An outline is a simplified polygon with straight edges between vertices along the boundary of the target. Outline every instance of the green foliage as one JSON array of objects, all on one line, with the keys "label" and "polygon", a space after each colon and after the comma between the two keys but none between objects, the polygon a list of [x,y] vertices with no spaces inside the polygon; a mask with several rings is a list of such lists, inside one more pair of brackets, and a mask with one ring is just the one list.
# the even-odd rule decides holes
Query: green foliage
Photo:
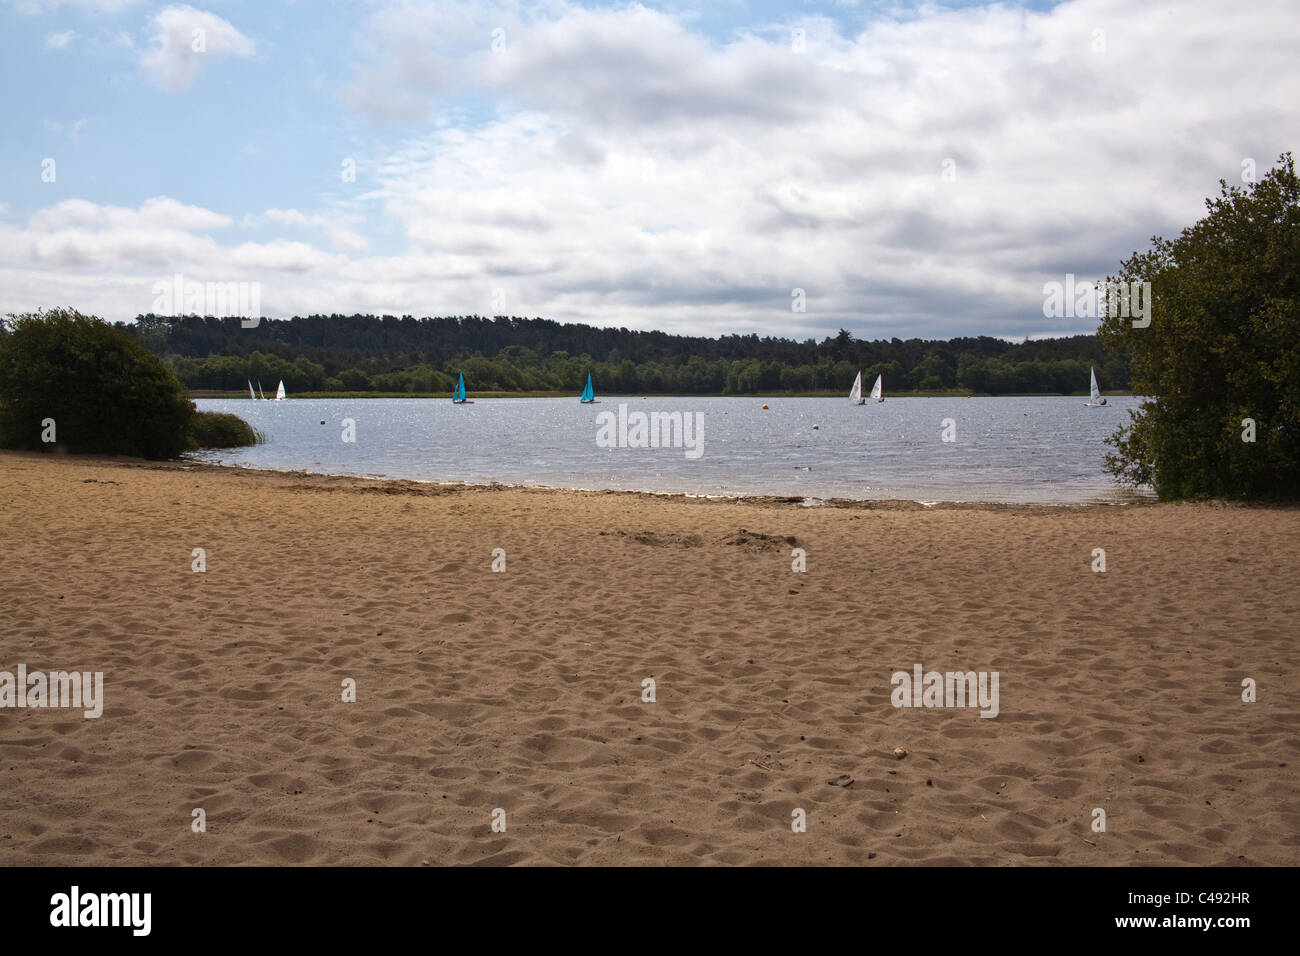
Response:
[{"label": "green foliage", "polygon": [[[1131,356],[1132,388],[1151,397],[1109,441],[1116,451],[1106,457],[1107,468],[1123,483],[1151,483],[1161,498],[1293,498],[1300,494],[1300,257],[1300,185],[1291,155],[1283,154],[1274,170],[1244,189],[1220,182],[1221,196],[1206,201],[1208,215],[1170,241],[1155,236],[1148,252],[1134,253],[1108,281],[1151,282],[1151,322],[1147,328],[1134,327],[1130,318],[1106,314],[1099,333],[1107,346],[1126,349]],[[1246,418],[1255,421],[1255,442],[1243,441]]]},{"label": "green foliage", "polygon": [[1110,363],[1092,362],[1073,358],[1044,361],[1039,360],[1012,362],[997,358],[987,360],[970,356],[962,356],[957,368],[957,383],[971,391],[995,395],[1010,394],[1070,394],[1087,389],[1090,367],[1096,367],[1102,386],[1107,390],[1124,389],[1127,385],[1126,369],[1122,362],[1113,359]]},{"label": "green foliage", "polygon": [[369,391],[372,387],[370,377],[360,369],[350,368],[341,373],[338,377],[345,389],[353,391]]},{"label": "green foliage", "polygon": [[169,459],[186,449],[188,424],[194,409],[182,384],[155,355],[133,338],[103,322],[68,308],[11,316],[0,327],[0,445],[26,449],[51,448],[42,438],[45,420],[53,419],[57,445],[74,452],[110,454]]},{"label": "green foliage", "polygon": [[255,329],[244,329],[237,318],[140,316],[136,324],[119,326],[159,353],[191,390],[243,391],[250,380],[269,389],[282,379],[290,392],[341,391],[436,394],[449,393],[461,371],[474,392],[577,392],[590,373],[602,394],[753,394],[779,391],[845,393],[859,370],[870,380],[882,373],[889,391],[963,388],[984,393],[1078,393],[1086,389],[1088,365],[1096,366],[1104,390],[1124,390],[1129,380],[1125,355],[1108,356],[1095,334],[1017,344],[989,337],[954,339],[950,341],[857,340],[846,329],[820,342],[733,335],[711,338],[561,324],[544,319],[457,317],[424,319],[333,315],[262,321]]},{"label": "green foliage", "polygon": [[265,438],[262,434],[254,430],[247,422],[233,414],[208,411],[196,411],[189,421],[188,444],[189,451],[204,448],[228,448],[249,446],[263,442]]}]

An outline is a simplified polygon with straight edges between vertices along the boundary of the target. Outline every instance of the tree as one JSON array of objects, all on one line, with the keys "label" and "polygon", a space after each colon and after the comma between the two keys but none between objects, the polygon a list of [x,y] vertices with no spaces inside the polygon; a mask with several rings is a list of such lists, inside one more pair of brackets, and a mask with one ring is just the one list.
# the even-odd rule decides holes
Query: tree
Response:
[{"label": "tree", "polygon": [[[1078,390],[1078,381],[1060,385],[1061,360],[1074,359],[1101,367],[1106,354],[1096,334],[1015,344],[988,336],[947,341],[856,340],[847,328],[821,342],[752,335],[725,335],[713,338],[562,323],[538,318],[415,317],[322,315],[262,320],[255,328],[243,328],[239,317],[147,316],[116,326],[165,358],[182,382],[192,389],[244,390],[248,378],[272,387],[282,377],[290,391],[345,390],[344,373],[354,369],[374,385],[380,376],[397,373],[429,384],[464,371],[474,390],[574,390],[593,372],[600,392],[733,393],[747,361],[760,362],[759,391],[773,390],[807,377],[799,390],[844,391],[859,369],[885,368],[892,393],[925,382],[927,388],[949,388],[959,381],[963,359],[1005,362],[1004,391],[1019,391],[1018,381],[1033,378],[1019,367],[1032,362],[1047,362],[1055,378],[1047,390]],[[1128,381],[1126,354],[1113,358],[1122,374],[1107,375],[1104,387],[1113,390]]]},{"label": "tree", "polygon": [[1124,315],[1114,304],[1107,308],[1099,331],[1106,346],[1128,349],[1133,391],[1150,397],[1108,441],[1116,450],[1106,457],[1106,467],[1124,484],[1151,483],[1161,498],[1228,497],[1250,498],[1295,497],[1300,493],[1300,247],[1300,184],[1289,152],[1260,181],[1243,188],[1220,183],[1220,197],[1206,200],[1208,215],[1170,241],[1154,236],[1150,250],[1132,255],[1106,283],[1150,282],[1149,325]]},{"label": "tree", "polygon": [[971,354],[963,354],[958,362],[957,382],[963,387],[975,392],[984,393],[991,392],[992,377],[989,372],[986,360]]},{"label": "tree", "polygon": [[37,449],[61,446],[72,452],[114,454],[157,459],[175,457],[190,445],[188,430],[194,410],[184,387],[166,365],[140,342],[96,318],[67,308],[12,316],[0,324],[0,445],[12,448]]},{"label": "tree", "polygon": [[840,328],[831,345],[831,355],[838,360],[848,360],[853,343],[852,333],[845,329]]},{"label": "tree", "polygon": [[372,383],[369,376],[360,369],[351,368],[343,371],[338,377],[345,389],[356,391],[367,391],[372,389]]}]

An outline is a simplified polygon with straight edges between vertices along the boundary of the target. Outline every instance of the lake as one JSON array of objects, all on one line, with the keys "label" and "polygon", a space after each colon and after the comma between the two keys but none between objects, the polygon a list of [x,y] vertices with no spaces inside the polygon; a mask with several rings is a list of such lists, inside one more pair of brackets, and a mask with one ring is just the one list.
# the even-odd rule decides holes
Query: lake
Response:
[{"label": "lake", "polygon": [[[897,398],[860,407],[842,398],[605,397],[596,405],[582,405],[574,398],[485,399],[457,407],[448,399],[289,399],[282,402],[221,399],[197,399],[199,409],[236,413],[268,437],[265,445],[198,453],[201,460],[248,467],[417,480],[670,492],[714,496],[782,495],[811,498],[894,499],[1067,504],[1133,498],[1133,491],[1118,489],[1103,469],[1104,438],[1125,421],[1141,399],[1115,396],[1104,408],[1087,408],[1083,397]],[[637,447],[636,413],[680,413],[684,421],[702,425],[699,447]],[[352,420],[354,441],[345,441],[346,418]],[[618,423],[619,406],[624,405],[625,428]]]}]

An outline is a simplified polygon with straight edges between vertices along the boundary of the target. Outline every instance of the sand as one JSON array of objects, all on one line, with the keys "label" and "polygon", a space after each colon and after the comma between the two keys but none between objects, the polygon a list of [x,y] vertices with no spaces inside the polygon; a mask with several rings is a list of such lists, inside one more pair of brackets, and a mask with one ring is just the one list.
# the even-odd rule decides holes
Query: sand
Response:
[{"label": "sand", "polygon": [[[428,485],[0,452],[0,669],[103,671],[105,704],[98,720],[69,709],[0,708],[0,864],[982,864],[1295,864],[1300,861],[1297,676],[1300,609],[1300,510],[1233,506],[1138,504],[1060,508],[861,505],[806,508],[785,501],[722,502],[644,495]],[[894,708],[892,673],[923,669],[999,672],[999,716],[989,719],[973,708]],[[792,548],[806,549],[807,572],[792,572]],[[1106,549],[1107,572],[1092,572],[1093,548]],[[1257,681],[1257,701],[1242,702],[1242,679]],[[494,548],[506,550],[506,572],[492,572]],[[206,571],[193,572],[193,548],[206,550]],[[356,681],[356,703],[340,699],[347,678]],[[1093,831],[1094,808],[1106,811],[1106,832]],[[194,809],[204,810],[207,832],[193,832]],[[641,700],[644,679],[655,681],[655,702]],[[805,811],[806,833],[792,830],[795,810]],[[505,811],[505,833],[491,829],[496,809]]]}]

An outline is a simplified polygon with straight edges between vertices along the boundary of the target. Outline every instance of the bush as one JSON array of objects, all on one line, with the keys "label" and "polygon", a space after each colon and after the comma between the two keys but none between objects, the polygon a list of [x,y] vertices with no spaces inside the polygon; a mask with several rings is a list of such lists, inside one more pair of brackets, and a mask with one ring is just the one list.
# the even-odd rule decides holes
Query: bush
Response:
[{"label": "bush", "polygon": [[372,384],[369,376],[360,369],[351,368],[341,372],[337,377],[344,388],[353,391],[368,391],[372,389]]},{"label": "bush", "polygon": [[1283,154],[1277,167],[1248,188],[1221,186],[1221,197],[1207,201],[1208,216],[1183,231],[1177,240],[1153,239],[1153,248],[1121,263],[1120,281],[1151,282],[1149,327],[1135,327],[1130,317],[1106,315],[1099,331],[1108,347],[1129,350],[1132,387],[1137,393],[1151,397],[1109,441],[1116,451],[1105,459],[1107,467],[1122,483],[1151,483],[1161,498],[1293,498],[1300,495],[1300,285],[1300,186],[1290,154]]},{"label": "bush", "polygon": [[0,323],[0,445],[11,448],[42,449],[58,447],[77,453],[109,454],[158,459],[175,457],[192,446],[191,424],[196,412],[183,385],[163,362],[137,340],[94,317],[85,316],[70,308],[12,316]]},{"label": "bush", "polygon": [[397,393],[410,391],[410,377],[400,372],[390,372],[376,375],[371,380],[375,390],[380,392]]},{"label": "bush", "polygon": [[194,411],[182,384],[160,359],[134,339],[99,320],[66,308],[9,317],[3,324],[4,332],[0,340],[0,442],[7,447],[33,449],[50,448],[48,420],[52,420],[54,443],[73,452],[115,454],[149,458],[173,458],[186,448],[186,427]]},{"label": "bush", "polygon": [[191,450],[201,448],[225,448],[242,447],[260,443],[265,440],[264,436],[252,428],[247,422],[233,414],[207,411],[196,411],[190,420],[188,446]]}]

